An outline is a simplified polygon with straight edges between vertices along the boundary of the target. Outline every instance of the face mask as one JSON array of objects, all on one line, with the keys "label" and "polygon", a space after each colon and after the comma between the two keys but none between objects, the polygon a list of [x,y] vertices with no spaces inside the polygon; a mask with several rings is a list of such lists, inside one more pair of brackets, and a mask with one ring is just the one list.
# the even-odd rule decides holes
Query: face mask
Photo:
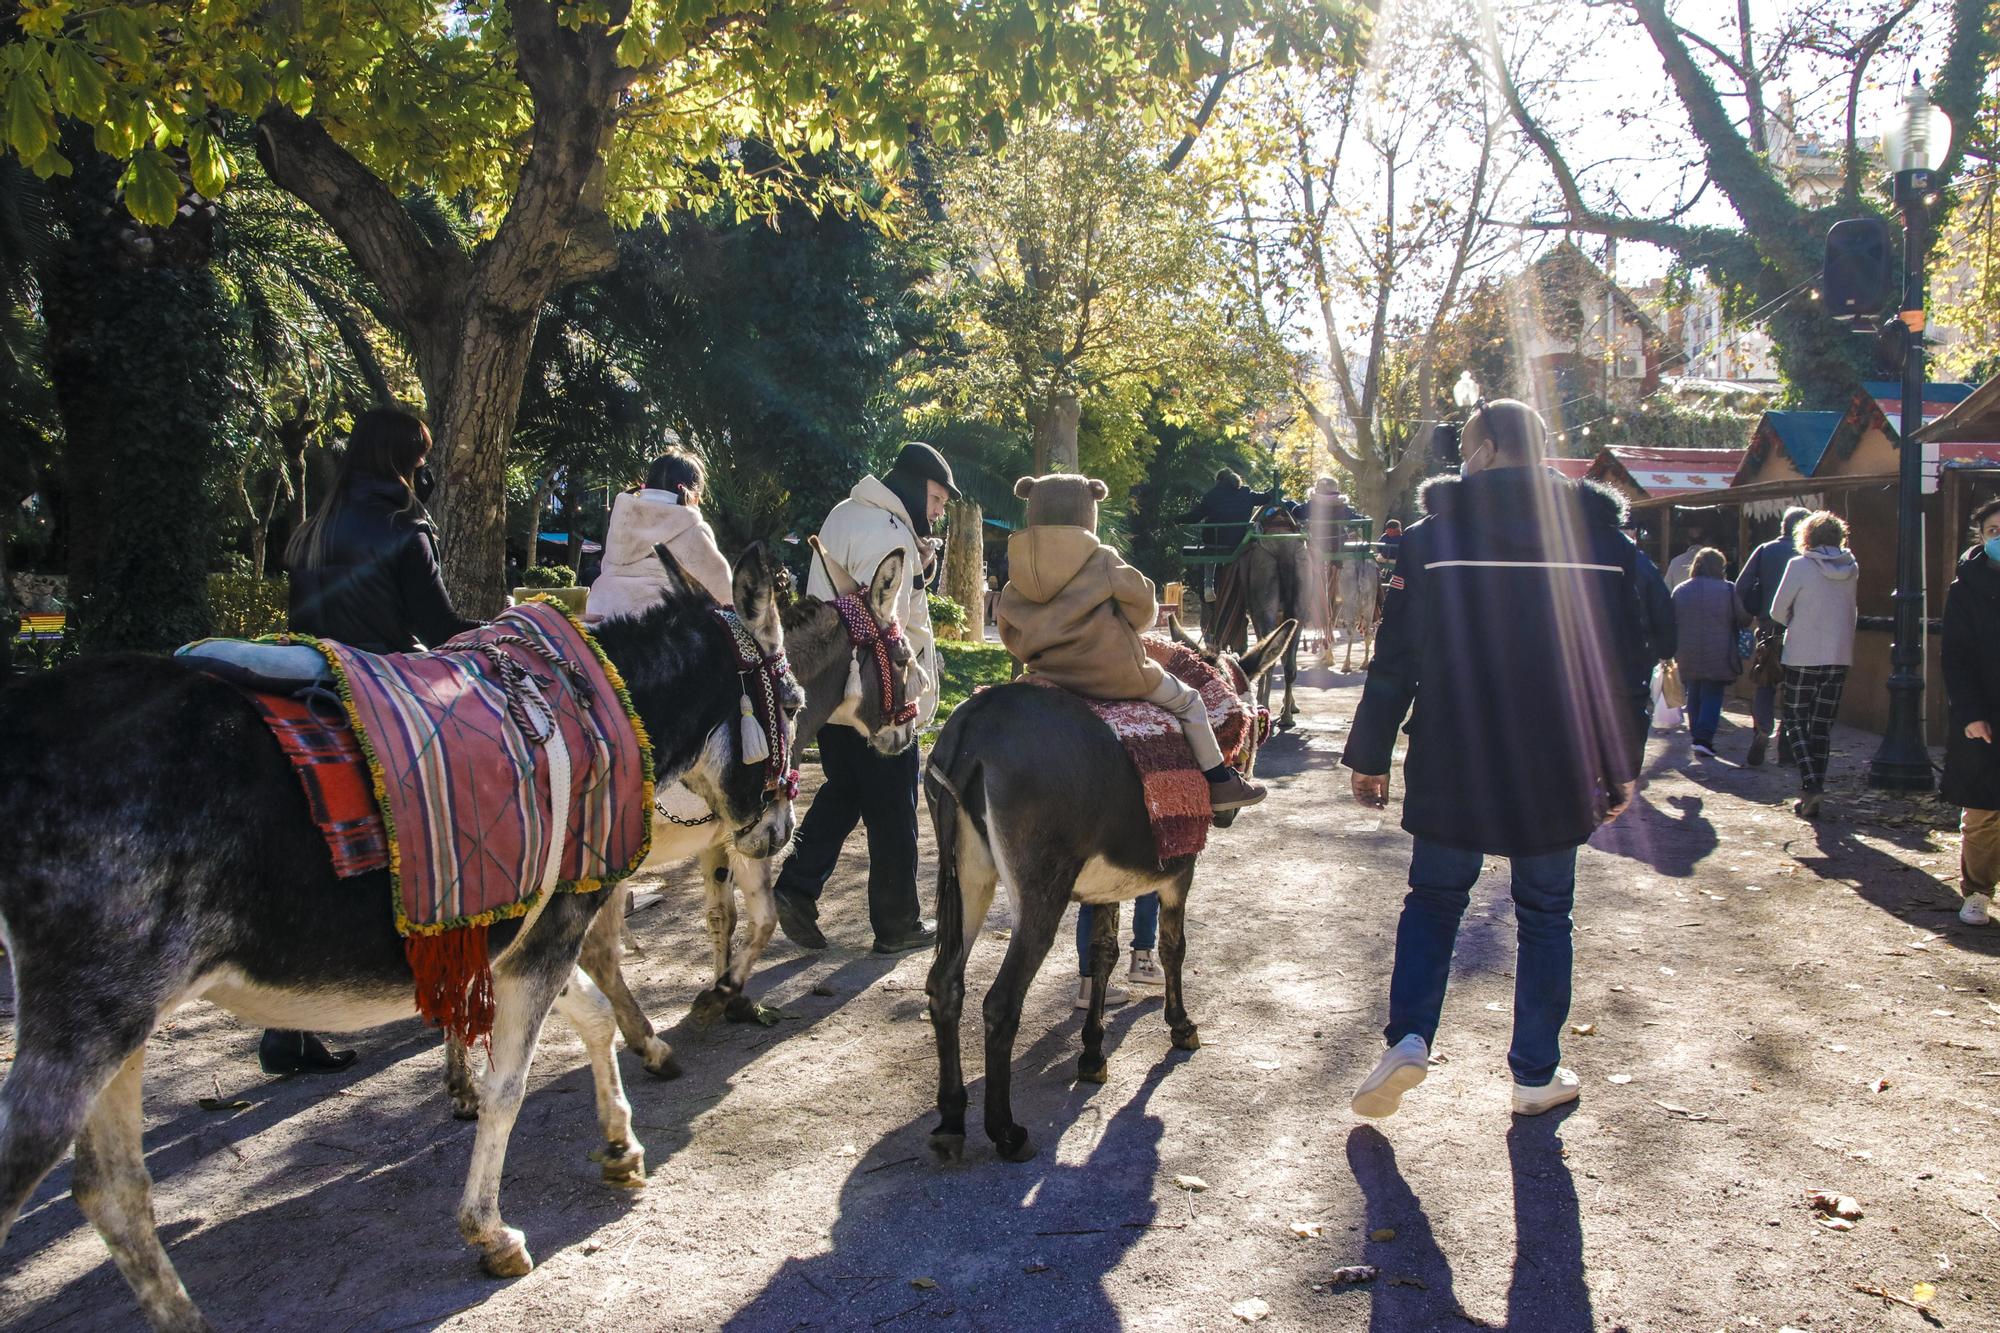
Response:
[{"label": "face mask", "polygon": [[2000,536],[1985,539],[1982,544],[1984,552],[1990,561],[2000,564]]}]

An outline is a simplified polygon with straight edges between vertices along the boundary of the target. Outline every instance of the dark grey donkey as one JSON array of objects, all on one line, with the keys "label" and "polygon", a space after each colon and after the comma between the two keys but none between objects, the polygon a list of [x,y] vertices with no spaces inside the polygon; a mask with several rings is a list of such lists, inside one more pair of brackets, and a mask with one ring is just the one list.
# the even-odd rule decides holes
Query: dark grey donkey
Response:
[{"label": "dark grey donkey", "polygon": [[[642,871],[663,871],[697,857],[705,893],[705,919],[714,952],[714,982],[697,996],[691,1014],[703,1025],[725,1015],[733,1021],[776,1022],[777,1012],[757,1004],[746,995],[747,981],[776,927],[775,886],[778,846],[768,856],[752,859],[738,850],[728,826],[711,811],[689,819],[655,818],[652,849]],[[889,721],[899,704],[913,689],[914,656],[904,641],[888,647],[892,668],[890,698],[884,698],[874,649],[856,644],[833,604],[803,597],[782,610],[783,642],[806,702],[792,722],[801,744],[833,719],[850,726],[887,753],[897,753],[916,742],[915,726]],[[630,882],[618,884],[584,940],[580,967],[610,1000],[620,1033],[647,1071],[661,1078],[678,1077],[681,1066],[624,980],[622,965],[626,947],[623,927]],[[865,591],[833,561],[827,564],[838,594],[862,592],[878,632],[891,622],[905,558],[894,551],[882,561]],[[475,1119],[479,1112],[479,1093],[465,1048],[452,1039],[447,1046],[447,1086],[456,1118]],[[750,924],[740,947],[735,940],[739,892]],[[765,614],[764,606],[744,601],[741,591],[736,604],[754,619]]]},{"label": "dark grey donkey", "polygon": [[[1284,510],[1274,510],[1259,521],[1259,532],[1272,539],[1253,541],[1241,558],[1248,587],[1247,610],[1254,632],[1261,641],[1287,620],[1304,622],[1308,612],[1312,575],[1309,547],[1296,520]],[[1284,681],[1282,704],[1275,725],[1282,731],[1294,727],[1297,710],[1294,691],[1299,645],[1296,632],[1284,650],[1282,665]],[[1268,672],[1259,683],[1258,701],[1267,707],[1273,690]]]},{"label": "dark grey donkey", "polygon": [[[141,1141],[143,1045],[158,1023],[190,999],[208,998],[255,1026],[352,1032],[412,1016],[414,982],[392,916],[387,872],[340,881],[289,764],[250,704],[231,687],[171,659],[125,653],[82,661],[0,692],[0,916],[16,993],[16,1058],[0,1088],[0,1241],[30,1193],[74,1141],[73,1197],[102,1237],[156,1329],[207,1328],[156,1235]],[[644,1161],[613,1055],[610,1007],[575,967],[584,936],[609,894],[550,894],[542,911],[491,927],[495,1006],[491,1063],[458,1226],[492,1275],[519,1276],[533,1265],[522,1234],[503,1222],[498,1204],[503,1159],[539,1034],[554,1002],[587,1046],[606,1143],[602,1175],[615,1186],[644,1185]],[[760,769],[736,761],[740,690],[734,646],[706,596],[678,575],[669,597],[645,616],[605,626],[597,639],[624,679],[648,732],[661,780],[687,778],[725,814],[744,853],[764,856],[790,836],[790,801],[767,799]],[[768,573],[748,555],[736,575],[768,600]]]},{"label": "dark grey donkey", "polygon": [[[1036,1150],[1011,1113],[1010,1064],[1026,987],[1039,969],[1071,900],[1097,905],[1091,942],[1092,998],[1084,1026],[1079,1078],[1104,1082],[1103,996],[1118,953],[1119,903],[1156,891],[1161,901],[1160,953],[1166,975],[1165,1012],[1175,1048],[1194,1051],[1200,1039],[1183,1003],[1184,906],[1196,865],[1192,855],[1160,865],[1138,775],[1120,740],[1082,701],[1059,690],[1022,683],[985,690],[952,713],[926,768],[925,788],[938,845],[938,950],[927,985],[939,1056],[939,1124],[929,1143],[941,1161],[963,1155],[967,1098],[958,1043],[966,961],[1000,884],[1007,885],[1015,923],[1004,960],[985,999],[986,1133],[1006,1160],[1026,1161]],[[1254,686],[1286,651],[1298,624],[1288,620],[1239,659],[1248,680],[1243,701],[1254,712]],[[1245,772],[1255,769],[1255,725]],[[1174,621],[1175,639],[1195,647]]]}]

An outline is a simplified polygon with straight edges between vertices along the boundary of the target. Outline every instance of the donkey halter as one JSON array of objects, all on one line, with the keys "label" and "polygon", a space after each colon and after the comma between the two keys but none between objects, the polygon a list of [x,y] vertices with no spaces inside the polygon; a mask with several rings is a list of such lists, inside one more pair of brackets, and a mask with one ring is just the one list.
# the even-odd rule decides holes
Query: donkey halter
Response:
[{"label": "donkey halter", "polygon": [[899,623],[892,619],[887,626],[879,625],[859,591],[838,597],[831,603],[841,619],[852,645],[859,650],[871,649],[876,663],[882,712],[891,725],[903,725],[917,717],[918,708],[914,700],[897,704],[897,676],[892,659],[892,648],[905,640]]},{"label": "donkey halter", "polygon": [[799,770],[791,763],[789,730],[784,710],[785,701],[798,699],[801,693],[784,650],[766,654],[740,616],[732,608],[716,605],[709,612],[729,633],[736,656],[742,693],[741,712],[747,740],[750,725],[760,728],[765,742],[766,796],[796,799],[799,785]]}]

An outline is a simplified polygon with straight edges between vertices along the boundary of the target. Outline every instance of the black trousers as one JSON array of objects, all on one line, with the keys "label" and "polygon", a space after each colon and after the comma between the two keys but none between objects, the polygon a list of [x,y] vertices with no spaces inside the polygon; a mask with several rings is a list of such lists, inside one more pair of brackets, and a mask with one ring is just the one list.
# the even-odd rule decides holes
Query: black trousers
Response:
[{"label": "black trousers", "polygon": [[776,892],[816,904],[836,866],[844,844],[858,821],[865,826],[869,864],[868,898],[871,923],[878,940],[908,934],[921,924],[916,881],[918,857],[917,805],[922,746],[914,745],[898,756],[882,755],[848,725],[824,726],[817,735],[824,780],[799,826],[795,848],[776,881]]}]

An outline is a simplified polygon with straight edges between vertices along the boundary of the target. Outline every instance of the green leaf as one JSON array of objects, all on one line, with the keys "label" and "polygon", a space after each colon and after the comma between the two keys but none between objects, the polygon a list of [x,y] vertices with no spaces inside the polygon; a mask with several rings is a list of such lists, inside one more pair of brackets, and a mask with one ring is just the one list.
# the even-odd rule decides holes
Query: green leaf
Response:
[{"label": "green leaf", "polygon": [[54,128],[46,89],[37,78],[18,74],[8,85],[5,95],[6,138],[24,161],[32,161],[40,156],[51,140]]},{"label": "green leaf", "polygon": [[106,77],[97,62],[80,46],[72,42],[64,42],[54,47],[55,67],[53,85],[56,104],[65,114],[90,121],[102,113],[106,98]]},{"label": "green leaf", "polygon": [[135,16],[123,6],[110,4],[90,18],[86,26],[91,36],[99,43],[112,49],[122,60],[136,67],[147,64],[147,41],[146,34]]},{"label": "green leaf", "polygon": [[144,223],[159,226],[169,226],[174,220],[182,192],[182,182],[171,161],[162,151],[148,147],[137,152],[119,180],[126,206],[133,217]]},{"label": "green leaf", "polygon": [[190,132],[188,146],[190,171],[196,190],[206,198],[215,199],[220,197],[234,171],[234,164],[219,138],[209,131],[205,125],[197,125]]},{"label": "green leaf", "polygon": [[286,62],[280,69],[277,80],[277,97],[295,113],[302,116],[310,112],[313,102],[313,89],[310,79],[292,63]]}]

